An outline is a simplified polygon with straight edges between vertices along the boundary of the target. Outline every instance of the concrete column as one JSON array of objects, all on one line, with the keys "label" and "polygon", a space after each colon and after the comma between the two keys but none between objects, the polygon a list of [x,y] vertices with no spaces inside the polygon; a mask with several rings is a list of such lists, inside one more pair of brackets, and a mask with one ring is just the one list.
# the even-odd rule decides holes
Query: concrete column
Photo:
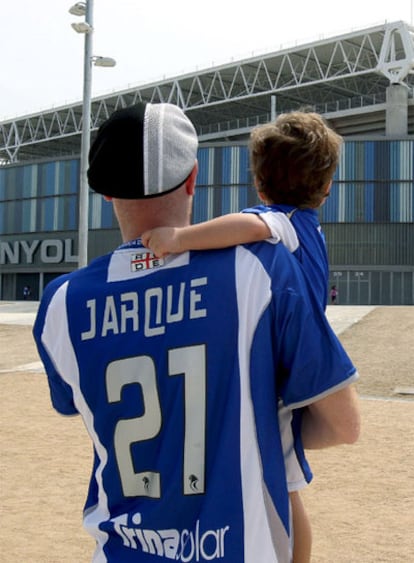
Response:
[{"label": "concrete column", "polygon": [[386,95],[386,136],[402,137],[408,135],[408,89],[404,86],[400,84],[392,84],[387,88]]}]

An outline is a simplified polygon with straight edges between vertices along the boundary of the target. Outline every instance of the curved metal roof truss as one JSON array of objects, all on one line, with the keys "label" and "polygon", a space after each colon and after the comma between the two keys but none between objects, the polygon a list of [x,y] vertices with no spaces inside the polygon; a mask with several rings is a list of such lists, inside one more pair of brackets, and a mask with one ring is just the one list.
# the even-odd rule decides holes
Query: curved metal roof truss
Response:
[{"label": "curved metal roof truss", "polygon": [[[92,104],[91,129],[96,129],[114,110],[134,104],[142,100],[153,102],[170,102],[178,105],[191,114],[196,126],[215,125],[227,119],[250,118],[269,111],[271,97],[275,95],[279,99],[278,108],[291,108],[306,104],[337,104],[356,98],[368,97],[368,103],[376,103],[379,95],[383,101],[386,87],[395,82],[406,85],[410,91],[414,91],[414,29],[403,22],[396,22],[318,42],[264,55],[134,88],[93,99]],[[75,150],[80,140],[67,142],[72,136],[80,137],[82,126],[82,104],[80,103],[0,123],[0,159],[13,162],[36,154],[36,145],[41,156],[41,144],[50,155]]]}]

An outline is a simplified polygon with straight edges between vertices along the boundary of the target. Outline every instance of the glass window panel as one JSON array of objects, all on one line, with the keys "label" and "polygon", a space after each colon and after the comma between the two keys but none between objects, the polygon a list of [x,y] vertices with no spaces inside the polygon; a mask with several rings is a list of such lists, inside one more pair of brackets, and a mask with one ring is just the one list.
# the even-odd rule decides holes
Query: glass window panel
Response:
[{"label": "glass window panel", "polygon": [[5,234],[10,234],[14,232],[13,228],[14,224],[14,217],[15,201],[12,201],[5,204],[4,223],[4,230]]},{"label": "glass window panel", "polygon": [[403,294],[403,272],[391,272],[391,301],[393,305],[401,305],[404,303]]},{"label": "glass window panel", "polygon": [[110,228],[116,224],[115,219],[113,212],[113,208],[111,203],[104,200],[103,200],[102,204],[101,215],[101,228]]},{"label": "glass window panel", "polygon": [[414,272],[404,272],[403,276],[404,298],[403,305],[414,305]]},{"label": "glass window panel", "polygon": [[0,234],[6,234],[5,228],[5,224],[4,215],[6,211],[6,204],[2,202],[0,202]]},{"label": "glass window panel", "polygon": [[6,182],[7,170],[5,169],[0,169],[0,200],[4,200],[5,199],[6,189]]},{"label": "glass window panel", "polygon": [[65,211],[65,198],[61,197],[57,198],[55,198],[55,211],[56,215],[55,219],[54,226],[56,230],[64,230],[65,226],[64,227],[65,219],[64,213]]},{"label": "glass window panel", "polygon": [[69,161],[69,180],[68,193],[79,193],[79,183],[80,167],[80,163],[79,159]]},{"label": "glass window panel", "polygon": [[55,192],[55,163],[47,163],[39,165],[38,180],[41,195],[53,195]]},{"label": "glass window panel", "polygon": [[198,152],[199,170],[197,181],[198,185],[203,185],[208,184],[209,180],[209,175],[210,169],[214,160],[214,148],[200,148]]},{"label": "glass window panel", "polygon": [[56,184],[55,189],[56,194],[61,194],[65,193],[65,161],[58,161],[55,165],[55,173],[56,177],[55,184]]},{"label": "glass window panel", "polygon": [[219,207],[216,211],[217,215],[221,215],[230,213],[231,209],[231,188],[230,188],[226,186],[226,187],[221,188],[221,199]]},{"label": "glass window panel", "polygon": [[252,183],[251,174],[250,175],[249,152],[247,147],[240,147],[240,165],[239,163],[240,171],[240,182],[247,183]]},{"label": "glass window panel", "polygon": [[36,172],[37,166],[35,165],[23,166],[23,179],[22,198],[28,198],[36,196],[35,189],[36,184],[34,180],[36,177]]},{"label": "glass window panel", "polygon": [[46,195],[46,169],[44,164],[40,164],[38,167],[37,179],[38,187],[38,196],[42,196]]},{"label": "glass window panel", "polygon": [[34,225],[32,221],[33,215],[33,207],[36,206],[36,199],[26,199],[21,202],[22,206],[21,227],[21,232],[32,232],[34,229]]},{"label": "glass window panel", "polygon": [[65,229],[71,230],[75,230],[77,227],[77,196],[72,195],[64,198],[65,204]]},{"label": "glass window panel", "polygon": [[55,193],[55,177],[56,163],[52,162],[54,163],[49,163],[45,165],[46,171],[46,192],[45,190],[46,195],[54,195]]},{"label": "glass window panel", "polygon": [[13,231],[11,232],[21,232],[22,216],[23,209],[22,200],[19,200],[15,202],[14,218],[13,225]]},{"label": "glass window panel", "polygon": [[381,304],[386,305],[391,305],[391,298],[390,300],[391,294],[391,272],[382,271],[381,274]]},{"label": "glass window panel", "polygon": [[373,271],[375,272],[371,272],[371,303],[369,304],[376,305],[381,303],[381,276],[382,272],[378,271]]},{"label": "glass window panel", "polygon": [[31,212],[32,224],[35,224],[35,217],[38,216],[38,225],[37,230],[45,230],[47,231],[66,230],[66,221],[65,198],[61,197],[56,197],[54,198],[46,198],[38,200],[38,207],[39,211],[37,214],[37,209],[33,208]]},{"label": "glass window panel", "polygon": [[58,176],[58,180],[57,193],[62,194],[67,194],[75,192],[77,188],[77,178],[79,171],[79,167],[73,164],[78,162],[77,161],[69,160],[64,160],[57,163]]},{"label": "glass window panel", "polygon": [[11,168],[7,170],[7,171],[5,183],[5,199],[7,200],[14,199],[16,196],[16,170],[15,168]]},{"label": "glass window panel", "polygon": [[193,214],[193,222],[196,223],[204,221],[211,218],[209,211],[210,204],[209,203],[209,194],[210,190],[204,187],[196,189],[194,201]]},{"label": "glass window panel", "polygon": [[24,176],[24,168],[22,167],[18,167],[14,169],[14,186],[13,193],[9,195],[11,198],[16,199],[21,199],[22,197],[23,190]]},{"label": "glass window panel", "polygon": [[41,230],[49,231],[53,231],[54,221],[54,210],[55,198],[46,198],[42,200],[40,205],[41,209],[41,224],[40,226]]}]

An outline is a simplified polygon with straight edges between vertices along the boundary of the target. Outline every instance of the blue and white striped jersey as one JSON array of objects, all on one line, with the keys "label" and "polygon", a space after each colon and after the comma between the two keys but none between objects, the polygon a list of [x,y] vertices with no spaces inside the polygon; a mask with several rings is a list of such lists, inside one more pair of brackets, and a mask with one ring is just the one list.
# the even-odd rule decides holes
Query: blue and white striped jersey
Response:
[{"label": "blue and white striped jersey", "polygon": [[259,205],[242,211],[258,214],[268,226],[275,240],[281,240],[300,262],[310,281],[315,294],[324,310],[327,305],[329,274],[329,265],[325,237],[318,219],[318,213],[315,209],[309,208],[300,209],[291,205],[273,204],[269,205]]},{"label": "blue and white striped jersey", "polygon": [[291,408],[303,406],[352,382],[358,374],[325,319],[295,258],[281,245],[260,243],[214,251],[192,252],[157,260],[138,240],[92,262],[88,267],[54,280],[45,290],[34,328],[35,339],[47,372],[53,405],[61,414],[81,414],[94,445],[94,463],[84,513],[84,525],[97,541],[93,562],[127,563],[131,562],[156,563],[161,561],[244,563],[288,563],[291,559],[291,537],[288,495],[278,412],[278,399]]},{"label": "blue and white striped jersey", "polygon": [[[329,266],[325,239],[318,218],[317,211],[310,208],[300,209],[290,205],[273,204],[269,205],[260,205],[246,209],[242,212],[258,214],[268,227],[275,243],[281,241],[300,263],[310,283],[311,288],[319,304],[325,311],[327,303],[327,291],[329,275]],[[292,410],[280,401],[279,415],[282,432],[286,468],[289,491],[296,491],[301,489],[312,480],[312,471],[306,459],[301,438],[301,417],[302,413],[300,409]]]}]

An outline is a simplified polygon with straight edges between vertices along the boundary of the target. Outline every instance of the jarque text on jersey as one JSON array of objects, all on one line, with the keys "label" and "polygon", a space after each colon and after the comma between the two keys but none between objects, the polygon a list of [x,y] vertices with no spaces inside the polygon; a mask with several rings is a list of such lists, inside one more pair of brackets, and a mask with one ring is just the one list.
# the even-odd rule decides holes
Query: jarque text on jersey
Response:
[{"label": "jarque text on jersey", "polygon": [[81,333],[81,340],[88,340],[98,336],[103,337],[115,334],[121,334],[132,331],[137,332],[143,330],[146,337],[158,336],[165,333],[167,325],[185,320],[192,320],[207,317],[207,310],[203,305],[203,290],[208,285],[207,276],[164,287],[155,287],[149,288],[142,292],[127,292],[104,297],[104,303],[98,303],[98,299],[89,299],[85,305],[89,312],[89,329]]}]

